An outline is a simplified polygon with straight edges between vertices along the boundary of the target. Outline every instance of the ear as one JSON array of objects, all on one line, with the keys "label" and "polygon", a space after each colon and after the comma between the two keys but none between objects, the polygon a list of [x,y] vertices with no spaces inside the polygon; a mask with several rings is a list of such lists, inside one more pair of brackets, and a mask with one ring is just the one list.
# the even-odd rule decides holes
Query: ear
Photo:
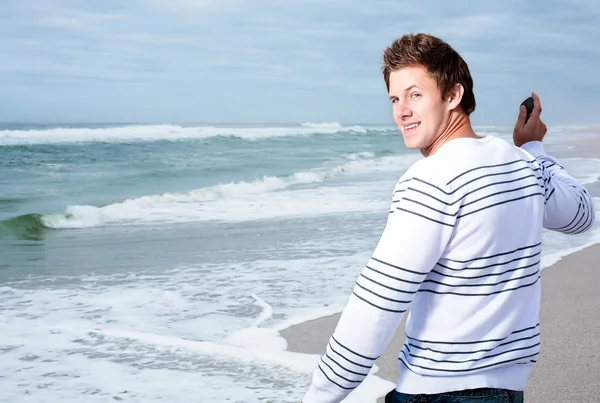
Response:
[{"label": "ear", "polygon": [[464,87],[460,83],[456,83],[449,91],[447,94],[446,100],[449,110],[453,110],[459,107],[461,103],[464,92]]}]

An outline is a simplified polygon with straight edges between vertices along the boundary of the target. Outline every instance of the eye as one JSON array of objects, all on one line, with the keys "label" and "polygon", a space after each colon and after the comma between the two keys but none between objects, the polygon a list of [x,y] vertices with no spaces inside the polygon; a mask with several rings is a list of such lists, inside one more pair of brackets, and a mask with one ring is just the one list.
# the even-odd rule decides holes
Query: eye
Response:
[{"label": "eye", "polygon": [[393,103],[397,103],[398,102],[398,98],[392,98],[391,101]]},{"label": "eye", "polygon": [[410,99],[417,99],[421,97],[421,94],[417,93],[413,93],[410,95]]}]

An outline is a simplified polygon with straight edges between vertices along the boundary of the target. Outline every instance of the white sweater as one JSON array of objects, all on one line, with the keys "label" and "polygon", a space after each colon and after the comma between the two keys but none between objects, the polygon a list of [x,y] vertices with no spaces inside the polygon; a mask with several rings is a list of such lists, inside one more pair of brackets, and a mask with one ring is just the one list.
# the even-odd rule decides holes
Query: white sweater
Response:
[{"label": "white sweater", "polygon": [[530,142],[519,148],[499,138],[488,136],[481,139],[462,138],[449,141],[434,154],[415,163],[399,180],[394,191],[387,225],[372,256],[358,278],[337,326],[313,375],[312,383],[302,403],[340,402],[363,381],[376,360],[385,350],[407,311],[406,340],[398,359],[400,374],[396,389],[408,394],[433,393],[490,386],[524,391],[529,373],[540,352],[540,258],[543,227],[569,234],[580,233],[589,229],[595,220],[593,202],[587,191],[561,167],[558,161],[545,153],[541,142]]}]

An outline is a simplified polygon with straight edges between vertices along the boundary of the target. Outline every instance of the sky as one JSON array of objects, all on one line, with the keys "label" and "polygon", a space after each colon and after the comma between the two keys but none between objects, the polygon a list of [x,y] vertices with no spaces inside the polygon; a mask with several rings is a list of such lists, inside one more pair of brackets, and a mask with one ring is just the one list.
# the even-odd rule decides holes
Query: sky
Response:
[{"label": "sky", "polygon": [[392,111],[381,72],[382,51],[404,33],[425,32],[441,37],[456,49],[469,64],[474,80],[477,108],[471,118],[476,125],[513,125],[521,102],[534,90],[542,99],[544,120],[549,124],[583,124],[600,122],[600,87],[600,3],[596,0],[505,0],[501,2],[367,0],[36,0],[0,0],[0,122],[49,122],[222,123],[239,124],[323,122],[393,124]]}]

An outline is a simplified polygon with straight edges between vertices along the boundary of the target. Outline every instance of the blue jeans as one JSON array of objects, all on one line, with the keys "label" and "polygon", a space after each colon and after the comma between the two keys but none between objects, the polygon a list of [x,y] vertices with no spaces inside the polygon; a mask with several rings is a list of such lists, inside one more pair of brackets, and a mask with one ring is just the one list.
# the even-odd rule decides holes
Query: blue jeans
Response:
[{"label": "blue jeans", "polygon": [[385,399],[385,403],[524,403],[524,392],[503,389],[489,388],[479,388],[481,389],[464,390],[460,391],[446,392],[438,394],[427,395],[423,394],[417,395],[407,395],[393,390],[386,395]]}]

